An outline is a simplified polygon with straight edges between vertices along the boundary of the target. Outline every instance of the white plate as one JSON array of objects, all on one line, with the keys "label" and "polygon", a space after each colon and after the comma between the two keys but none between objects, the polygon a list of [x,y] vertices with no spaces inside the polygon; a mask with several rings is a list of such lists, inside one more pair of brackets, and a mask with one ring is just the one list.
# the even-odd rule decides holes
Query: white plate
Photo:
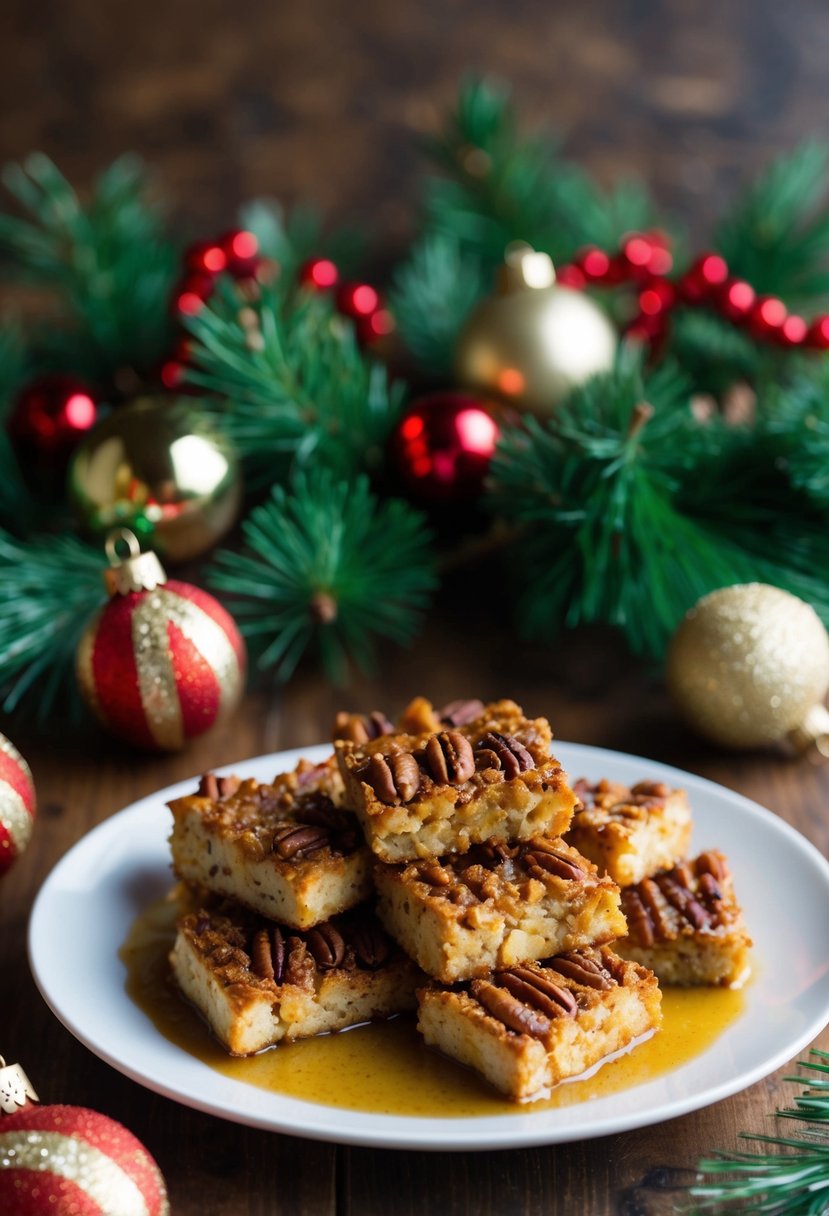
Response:
[{"label": "white plate", "polygon": [[[191,779],[139,801],[96,827],[62,858],[44,884],[32,911],[29,941],[31,967],[43,997],[66,1027],[98,1056],[140,1084],[191,1107],[252,1126],[341,1143],[439,1150],[505,1148],[570,1141],[648,1125],[708,1105],[743,1089],[782,1066],[814,1038],[829,1020],[829,955],[825,930],[829,917],[829,865],[813,846],[780,819],[739,795],[707,781],[651,761],[581,745],[556,744],[556,753],[570,775],[621,780],[661,779],[689,790],[695,817],[694,851],[716,846],[728,854],[756,949],[759,973],[748,989],[744,1013],[701,1055],[657,1079],[616,1094],[563,1108],[488,1117],[452,1118],[403,1117],[348,1111],[275,1094],[224,1076],[166,1040],[127,995],[118,952],[137,913],[170,886],[168,799],[193,791]],[[321,759],[329,749],[321,747],[257,758],[233,768],[263,781],[292,766],[301,754]]]}]

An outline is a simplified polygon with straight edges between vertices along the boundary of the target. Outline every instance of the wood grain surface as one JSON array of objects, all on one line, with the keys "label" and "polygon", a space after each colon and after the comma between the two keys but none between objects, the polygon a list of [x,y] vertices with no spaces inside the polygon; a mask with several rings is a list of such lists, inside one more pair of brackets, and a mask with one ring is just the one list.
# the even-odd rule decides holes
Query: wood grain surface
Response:
[{"label": "wood grain surface", "polygon": [[[315,201],[330,218],[368,228],[380,258],[398,250],[415,223],[421,166],[414,142],[451,100],[464,70],[482,70],[510,79],[530,123],[558,129],[568,150],[606,182],[631,173],[647,176],[663,205],[687,217],[700,235],[738,184],[771,155],[825,124],[823,109],[829,19],[822,1],[580,0],[579,4],[458,0],[269,3],[265,0],[102,3],[97,0],[5,0],[4,70],[0,75],[4,159],[42,148],[82,187],[111,157],[132,148],[156,167],[184,226],[202,233],[226,226],[237,204],[258,193]],[[56,1021],[35,990],[26,958],[26,924],[35,894],[57,859],[92,826],[144,794],[206,768],[325,738],[336,707],[395,709],[422,690],[439,703],[461,695],[513,695],[529,712],[548,714],[559,738],[634,752],[708,776],[767,805],[825,852],[829,849],[829,767],[775,755],[727,756],[692,738],[676,719],[657,672],[629,658],[612,635],[590,630],[532,649],[519,643],[497,607],[480,611],[490,595],[486,569],[460,594],[449,595],[409,653],[386,652],[379,677],[335,693],[314,672],[301,672],[286,691],[250,696],[232,723],[175,757],[146,757],[131,752],[90,728],[75,732],[61,723],[36,735],[14,720],[0,724],[30,759],[41,809],[31,847],[0,886],[0,1052],[25,1066],[44,1099],[89,1105],[125,1122],[148,1146],[163,1168],[176,1216],[405,1216],[426,1213],[515,1216],[640,1216],[670,1209],[673,1185],[712,1147],[734,1148],[738,1130],[769,1130],[769,1111],[792,1096],[782,1071],[727,1101],[667,1124],[577,1145],[476,1155],[353,1150],[251,1130],[188,1110],[138,1087],[93,1057]]]}]

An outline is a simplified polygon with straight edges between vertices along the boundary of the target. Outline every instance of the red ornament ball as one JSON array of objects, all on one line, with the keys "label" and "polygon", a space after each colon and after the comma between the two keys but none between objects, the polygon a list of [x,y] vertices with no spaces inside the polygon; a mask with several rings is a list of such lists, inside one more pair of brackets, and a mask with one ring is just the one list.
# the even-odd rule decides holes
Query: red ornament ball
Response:
[{"label": "red ornament ball", "polygon": [[481,401],[469,395],[452,392],[438,392],[416,400],[410,405],[396,427],[392,439],[392,450],[394,462],[412,495],[426,501],[469,501],[480,495],[499,436],[499,424]]},{"label": "red ornament ball", "polygon": [[0,733],[0,876],[7,872],[26,848],[31,838],[36,811],[36,796],[31,772],[27,763],[9,740]]},{"label": "red ornament ball", "polygon": [[156,1162],[136,1137],[118,1122],[88,1109],[64,1105],[28,1105],[16,1114],[0,1118],[0,1212],[16,1216],[168,1216],[170,1210],[165,1183]]},{"label": "red ornament ball", "polygon": [[130,744],[152,750],[177,750],[230,713],[238,704],[243,691],[246,665],[245,645],[231,616],[211,595],[187,583],[171,579],[156,587],[114,595],[83,633],[75,665],[82,698],[107,729]]},{"label": "red ornament ball", "polygon": [[8,425],[10,436],[24,458],[47,467],[59,466],[67,460],[80,441],[98,420],[99,403],[91,388],[73,376],[61,374],[49,374],[37,378],[21,389],[12,407]]}]

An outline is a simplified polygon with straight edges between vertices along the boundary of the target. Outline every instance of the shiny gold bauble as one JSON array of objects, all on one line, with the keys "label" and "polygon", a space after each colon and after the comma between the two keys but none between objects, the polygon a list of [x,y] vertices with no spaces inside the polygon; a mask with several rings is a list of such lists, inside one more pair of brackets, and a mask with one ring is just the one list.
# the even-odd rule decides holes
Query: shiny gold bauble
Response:
[{"label": "shiny gold bauble", "polygon": [[829,636],[813,608],[795,596],[773,586],[753,583],[727,587],[703,597],[682,621],[672,641],[667,660],[667,682],[678,709],[697,732],[723,746],[733,748],[754,748],[787,740],[800,750],[815,742],[823,753],[829,749],[829,713],[823,703],[829,684]]},{"label": "shiny gold bauble", "polygon": [[172,564],[197,558],[211,548],[227,533],[237,517],[241,501],[241,475],[235,451],[214,426],[203,419],[191,398],[157,396],[142,398],[117,409],[93,429],[75,453],[69,471],[69,495],[87,529],[98,536],[125,525]]},{"label": "shiny gold bauble", "polygon": [[574,388],[593,375],[611,369],[619,341],[612,324],[594,301],[583,293],[555,284],[555,271],[549,257],[524,245],[510,246],[499,273],[496,290],[475,308],[458,337],[455,354],[455,374],[460,385],[542,414],[549,413]]}]

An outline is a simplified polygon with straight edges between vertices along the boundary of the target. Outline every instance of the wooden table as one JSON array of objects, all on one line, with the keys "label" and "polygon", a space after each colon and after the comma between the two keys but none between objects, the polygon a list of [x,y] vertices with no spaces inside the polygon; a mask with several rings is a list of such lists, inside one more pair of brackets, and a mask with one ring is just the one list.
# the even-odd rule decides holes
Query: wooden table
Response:
[{"label": "wooden table", "polygon": [[[786,1069],[730,1099],[697,1113],[638,1131],[559,1147],[484,1153],[414,1153],[347,1148],[256,1131],[195,1112],[148,1092],[96,1059],[58,1023],[36,992],[26,961],[26,923],[33,899],[51,866],[87,830],[134,799],[205,768],[324,739],[337,707],[398,709],[411,695],[423,690],[440,703],[462,694],[513,695],[532,713],[547,713],[559,738],[639,753],[712,778],[772,808],[825,852],[829,849],[829,766],[772,755],[725,755],[695,740],[675,718],[657,674],[627,657],[613,638],[597,630],[569,636],[544,652],[518,644],[508,628],[466,622],[466,605],[457,604],[432,620],[425,636],[410,653],[387,652],[381,680],[360,682],[338,694],[312,673],[300,674],[281,695],[249,697],[231,723],[175,757],[150,757],[132,753],[89,727],[73,738],[37,739],[17,731],[17,741],[33,765],[41,809],[30,848],[0,885],[0,967],[4,995],[0,1005],[0,1052],[24,1064],[43,1101],[68,1101],[98,1109],[127,1124],[147,1145],[162,1166],[176,1216],[268,1216],[286,1214],[398,1216],[428,1212],[538,1216],[615,1213],[625,1216],[655,1212],[670,1195],[659,1187],[683,1177],[713,1147],[734,1148],[739,1130],[769,1130],[769,1112],[791,1100],[792,1087],[781,1080]],[[829,1048],[829,1033],[817,1042]]]}]

